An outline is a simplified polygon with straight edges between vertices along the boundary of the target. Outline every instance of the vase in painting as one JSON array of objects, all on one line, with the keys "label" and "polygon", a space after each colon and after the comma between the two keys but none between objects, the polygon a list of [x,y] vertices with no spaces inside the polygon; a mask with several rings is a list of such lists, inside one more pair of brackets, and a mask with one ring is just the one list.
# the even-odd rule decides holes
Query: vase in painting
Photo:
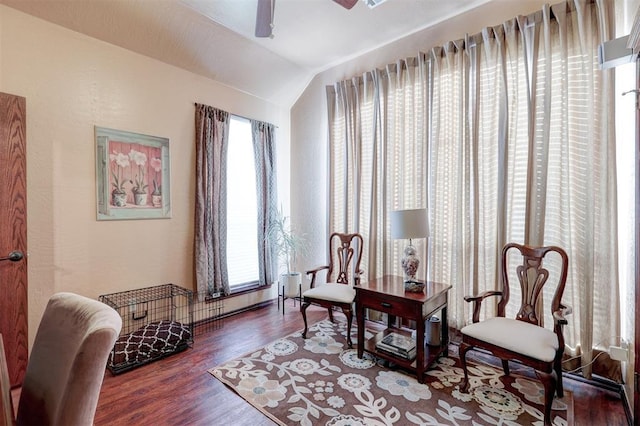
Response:
[{"label": "vase in painting", "polygon": [[152,203],[153,207],[159,208],[162,207],[162,194],[158,192],[159,193],[154,192],[153,194],[152,192]]},{"label": "vase in painting", "polygon": [[114,190],[112,193],[112,205],[116,207],[122,207],[126,206],[126,202],[127,198],[126,193],[123,191]]},{"label": "vase in painting", "polygon": [[148,194],[146,193],[138,193],[134,192],[134,201],[135,205],[140,206],[148,205],[147,204]]}]

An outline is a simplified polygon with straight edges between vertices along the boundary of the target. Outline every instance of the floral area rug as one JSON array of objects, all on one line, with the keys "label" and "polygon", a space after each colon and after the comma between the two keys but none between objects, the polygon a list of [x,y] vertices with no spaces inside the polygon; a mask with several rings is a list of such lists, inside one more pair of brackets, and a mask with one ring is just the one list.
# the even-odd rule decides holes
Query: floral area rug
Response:
[{"label": "floral area rug", "polygon": [[[418,383],[414,375],[385,366],[385,362],[366,353],[362,360],[358,358],[356,349],[346,349],[345,336],[346,323],[324,320],[310,327],[306,341],[298,332],[273,342],[244,356],[209,370],[211,374],[275,422],[284,425],[543,425],[542,415],[543,389],[540,383],[512,372],[510,376],[504,376],[501,370],[485,364],[470,363],[471,389],[469,393],[461,393],[458,388],[464,374],[457,356],[442,357],[430,367],[424,384]],[[565,391],[565,398],[554,401],[552,420],[554,425],[567,425],[572,411],[571,393]],[[354,343],[356,334],[354,325],[352,332]],[[372,337],[371,332],[366,331],[366,338]]]}]

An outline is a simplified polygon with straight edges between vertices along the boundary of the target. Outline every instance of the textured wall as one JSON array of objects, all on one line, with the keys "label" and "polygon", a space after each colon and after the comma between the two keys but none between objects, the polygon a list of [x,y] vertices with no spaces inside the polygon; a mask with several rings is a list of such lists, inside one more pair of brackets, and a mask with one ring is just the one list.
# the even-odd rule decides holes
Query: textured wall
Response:
[{"label": "textured wall", "polygon": [[[279,127],[279,152],[283,152],[283,166],[288,169],[289,123],[288,111],[256,98],[180,69],[64,29],[0,5],[0,91],[27,97],[27,137],[29,304],[30,337],[32,341],[47,300],[55,292],[72,291],[94,298],[101,294],[171,282],[189,288],[193,288],[194,144],[194,102],[209,104],[240,115],[271,122]],[[96,221],[95,158],[94,125],[170,138],[172,219]],[[227,300],[226,311],[275,297],[275,289]],[[288,185],[281,192],[288,197]]]}]

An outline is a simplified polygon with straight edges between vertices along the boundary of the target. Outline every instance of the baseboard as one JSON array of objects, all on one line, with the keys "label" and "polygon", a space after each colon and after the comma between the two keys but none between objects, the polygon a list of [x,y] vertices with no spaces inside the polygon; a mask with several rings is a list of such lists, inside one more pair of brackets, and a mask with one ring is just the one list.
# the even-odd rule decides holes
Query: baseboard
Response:
[{"label": "baseboard", "polygon": [[240,308],[234,310],[223,314],[218,318],[224,319],[238,314],[263,308],[264,308],[275,303],[275,299],[265,301],[261,302],[255,304]]}]

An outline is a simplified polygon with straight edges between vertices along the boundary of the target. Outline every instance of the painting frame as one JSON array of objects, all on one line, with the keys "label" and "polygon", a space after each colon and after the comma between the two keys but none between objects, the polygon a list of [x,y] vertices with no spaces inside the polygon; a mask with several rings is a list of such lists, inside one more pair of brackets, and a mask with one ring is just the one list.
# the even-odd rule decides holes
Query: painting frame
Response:
[{"label": "painting frame", "polygon": [[168,138],[147,135],[102,127],[95,126],[97,220],[167,219],[171,217],[170,152]]}]

